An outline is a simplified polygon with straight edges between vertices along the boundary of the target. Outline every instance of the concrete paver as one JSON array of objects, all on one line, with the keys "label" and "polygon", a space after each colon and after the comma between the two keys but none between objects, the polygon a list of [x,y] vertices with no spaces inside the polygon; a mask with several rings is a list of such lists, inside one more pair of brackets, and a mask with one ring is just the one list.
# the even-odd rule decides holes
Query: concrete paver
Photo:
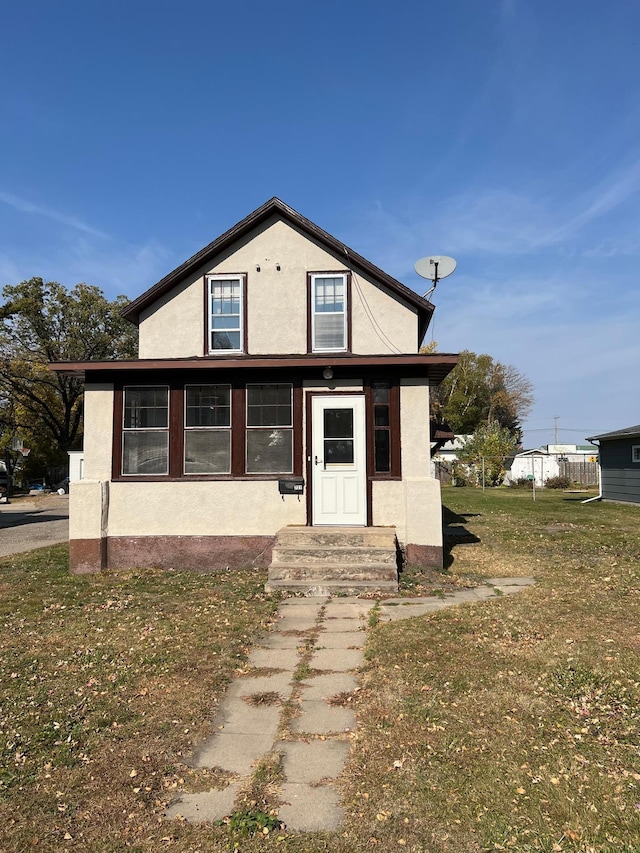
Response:
[{"label": "concrete paver", "polygon": [[340,672],[328,674],[319,675],[309,680],[300,683],[303,689],[302,696],[302,700],[315,699],[327,700],[340,694],[353,692],[358,686],[358,682],[356,677],[353,673]]},{"label": "concrete paver", "polygon": [[[340,617],[335,618],[328,617],[323,620],[323,625],[325,630],[333,632],[346,632],[361,631],[364,637],[367,625],[367,621],[358,617],[354,618]],[[373,606],[373,601],[370,605]]]},{"label": "concrete paver", "polygon": [[348,671],[356,669],[361,666],[364,660],[364,653],[363,649],[341,648],[336,647],[332,648],[322,648],[314,651],[311,657],[309,665],[312,669],[337,671]]},{"label": "concrete paver", "polygon": [[214,721],[214,726],[228,733],[243,733],[252,734],[256,732],[270,735],[275,738],[280,718],[280,709],[275,705],[252,705],[241,699],[231,699],[222,705]]},{"label": "concrete paver", "polygon": [[190,822],[213,822],[221,819],[232,812],[235,799],[241,787],[240,783],[233,783],[223,789],[214,789],[206,792],[190,793],[183,793],[180,799],[170,805],[166,813],[167,818],[176,818],[181,817]]},{"label": "concrete paver", "polygon": [[288,699],[293,690],[293,685],[290,672],[278,672],[267,676],[245,677],[235,679],[229,686],[225,697],[225,701],[240,697],[248,697],[268,693],[277,693],[284,699]]},{"label": "concrete paver", "polygon": [[217,767],[241,775],[246,775],[251,772],[256,761],[264,755],[271,751],[274,743],[274,738],[271,734],[259,733],[235,733],[219,732],[214,738],[207,742],[197,751],[193,761],[194,766],[204,768],[213,768]]},{"label": "concrete paver", "polygon": [[341,706],[333,706],[321,700],[302,700],[300,704],[301,715],[292,720],[290,727],[293,732],[320,735],[337,734],[354,730],[356,723],[354,711],[350,708]]},{"label": "concrete paver", "polygon": [[366,641],[366,634],[362,631],[340,632],[335,632],[327,630],[323,627],[317,637],[316,644],[317,648],[327,648],[331,649],[340,648],[342,649],[363,648]]},{"label": "concrete paver", "polygon": [[281,670],[292,671],[296,668],[299,662],[299,654],[296,648],[272,649],[256,647],[249,653],[248,662],[251,667]]},{"label": "concrete paver", "polygon": [[280,795],[283,802],[279,809],[279,816],[288,828],[299,832],[332,831],[339,829],[343,819],[343,811],[338,793],[334,788],[327,786],[315,786],[307,784],[284,783],[281,788]]},{"label": "concrete paver", "polygon": [[282,768],[288,781],[294,783],[316,784],[323,780],[334,779],[340,774],[348,756],[350,748],[348,741],[336,740],[314,740],[309,742],[299,741],[282,741],[275,747],[283,756]]},{"label": "concrete paver", "polygon": [[[199,767],[217,767],[247,777],[261,757],[275,749],[282,754],[282,766],[286,780],[279,788],[279,816],[289,830],[301,832],[338,830],[344,817],[338,791],[330,782],[341,773],[351,748],[345,734],[356,729],[356,718],[351,706],[330,704],[331,697],[354,692],[358,686],[357,670],[363,663],[368,615],[375,602],[371,600],[348,598],[328,599],[324,596],[312,599],[292,599],[282,602],[270,633],[262,637],[249,656],[249,664],[256,669],[237,678],[230,686],[220,705],[216,718],[217,734],[197,751],[193,764]],[[446,593],[444,598],[389,599],[380,601],[380,620],[388,621],[433,613],[449,606],[482,601],[500,594],[513,594],[534,583],[533,578],[492,578],[483,586]],[[215,821],[233,812],[235,799],[245,781],[239,780],[224,788],[196,794],[182,794],[182,799],[168,807],[166,817],[182,816],[189,821]],[[293,696],[298,701],[300,714],[290,722],[290,731],[308,738],[288,740],[277,739],[282,710],[280,704]],[[292,675],[314,636],[315,648],[310,658],[309,668],[320,672],[297,684]],[[275,702],[253,705],[245,701],[250,695],[276,694]],[[260,675],[260,668],[278,671]]]},{"label": "concrete paver", "polygon": [[286,648],[299,650],[305,646],[308,638],[304,636],[300,636],[297,632],[289,634],[272,632],[258,639],[257,646],[269,649],[281,649]]}]

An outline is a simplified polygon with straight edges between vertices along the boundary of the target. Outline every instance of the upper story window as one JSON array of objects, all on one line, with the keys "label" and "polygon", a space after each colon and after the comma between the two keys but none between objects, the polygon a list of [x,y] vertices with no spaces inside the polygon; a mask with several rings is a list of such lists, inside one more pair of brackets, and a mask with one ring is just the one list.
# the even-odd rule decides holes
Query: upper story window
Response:
[{"label": "upper story window", "polygon": [[127,475],[168,475],[169,455],[169,389],[165,386],[130,386],[124,388],[123,412],[122,459],[122,474]]},{"label": "upper story window", "polygon": [[236,352],[244,352],[244,275],[213,275],[207,277],[208,285],[209,327],[208,331],[209,339],[209,353]]},{"label": "upper story window", "polygon": [[640,463],[640,445],[636,445],[632,446],[632,461],[635,463]]},{"label": "upper story window", "polygon": [[347,299],[348,295],[347,274],[323,273],[310,275],[311,325],[311,333],[312,351],[317,352],[346,351],[347,347],[348,311]]}]

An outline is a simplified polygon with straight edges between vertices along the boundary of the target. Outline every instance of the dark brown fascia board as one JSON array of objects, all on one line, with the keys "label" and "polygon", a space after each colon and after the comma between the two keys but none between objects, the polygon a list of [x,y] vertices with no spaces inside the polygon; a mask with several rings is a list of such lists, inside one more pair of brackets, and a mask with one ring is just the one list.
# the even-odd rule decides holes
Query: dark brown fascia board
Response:
[{"label": "dark brown fascia board", "polygon": [[126,306],[121,312],[122,316],[134,324],[138,324],[141,311],[162,296],[197,268],[203,265],[274,213],[278,213],[283,217],[342,257],[344,255],[348,267],[357,267],[387,287],[405,301],[417,309],[420,318],[419,331],[421,342],[436,306],[431,303],[354,251],[274,196],[268,201],[198,252]]},{"label": "dark brown fascia board", "polygon": [[[410,375],[426,375],[440,382],[453,370],[460,357],[456,354],[362,355],[336,354],[313,355],[221,357],[212,358],[142,359],[123,361],[55,362],[48,365],[50,370],[62,374],[86,378],[87,374],[99,373],[106,374],[117,374],[123,372],[157,371],[234,370],[294,370],[302,372],[317,370],[319,378],[324,368],[331,367],[343,374],[363,371],[370,372],[382,369],[392,369],[396,371],[405,371]],[[341,379],[339,373],[335,379]]]}]

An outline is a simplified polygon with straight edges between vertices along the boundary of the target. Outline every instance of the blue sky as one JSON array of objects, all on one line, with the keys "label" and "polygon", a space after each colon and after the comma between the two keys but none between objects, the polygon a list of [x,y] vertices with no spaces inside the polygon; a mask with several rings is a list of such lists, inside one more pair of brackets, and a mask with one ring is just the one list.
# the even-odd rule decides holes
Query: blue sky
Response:
[{"label": "blue sky", "polygon": [[121,293],[133,298],[274,194],[419,293],[428,285],[412,269],[416,259],[431,254],[449,254],[458,260],[457,272],[437,286],[432,336],[444,353],[470,349],[514,365],[535,384],[536,403],[524,426],[526,446],[552,442],[556,415],[560,441],[582,444],[586,435],[640,423],[640,83],[640,3],[629,0],[455,0],[445,2],[357,0],[245,2],[114,0],[107,2],[5,3],[2,20],[0,102],[0,285],[38,276],[72,286],[81,280],[100,286],[110,299]]}]

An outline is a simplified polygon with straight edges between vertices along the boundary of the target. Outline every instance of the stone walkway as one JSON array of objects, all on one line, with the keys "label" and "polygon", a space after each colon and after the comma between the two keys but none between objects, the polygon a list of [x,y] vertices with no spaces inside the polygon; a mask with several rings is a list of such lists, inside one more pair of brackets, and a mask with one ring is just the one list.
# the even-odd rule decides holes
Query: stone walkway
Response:
[{"label": "stone walkway", "polygon": [[[343,815],[339,795],[333,783],[343,770],[350,750],[350,735],[356,725],[354,711],[343,701],[358,688],[358,669],[362,665],[369,615],[376,602],[354,598],[292,598],[281,602],[272,631],[263,637],[249,655],[249,671],[234,680],[222,700],[214,724],[218,732],[197,751],[192,762],[197,767],[221,769],[234,776],[225,788],[196,793],[184,793],[167,809],[167,818],[181,817],[190,822],[213,822],[233,813],[236,797],[249,783],[256,764],[264,756],[279,752],[284,779],[279,788],[279,817],[291,831],[329,831],[339,828]],[[388,599],[380,602],[379,620],[388,621],[422,615],[453,605],[517,592],[534,583],[533,578],[492,578],[482,587],[457,591],[440,598]]]}]

